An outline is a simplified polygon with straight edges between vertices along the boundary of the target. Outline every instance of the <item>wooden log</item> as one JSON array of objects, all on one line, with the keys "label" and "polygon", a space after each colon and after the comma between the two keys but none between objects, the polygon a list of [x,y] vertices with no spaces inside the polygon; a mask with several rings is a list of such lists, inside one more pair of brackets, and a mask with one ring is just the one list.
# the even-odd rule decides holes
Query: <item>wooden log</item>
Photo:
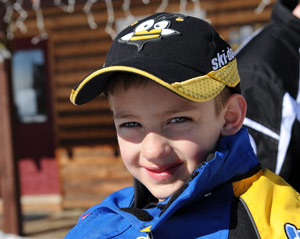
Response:
[{"label": "wooden log", "polygon": [[111,137],[115,138],[116,136],[115,129],[113,128],[107,128],[107,127],[103,129],[90,129],[92,130],[84,129],[78,129],[70,131],[66,131],[62,129],[61,130],[58,136],[62,139],[75,139],[73,138],[82,139],[92,139],[107,138]]},{"label": "wooden log", "polygon": [[233,12],[229,12],[215,13],[210,15],[209,18],[211,21],[211,23],[215,28],[222,27],[237,26],[251,24],[259,22],[265,22],[269,20],[271,13],[271,9],[267,8],[263,13],[259,14],[255,14],[253,9],[249,9],[242,11]]},{"label": "wooden log", "polygon": [[129,178],[129,179],[126,180],[122,179],[95,179],[89,182],[85,183],[81,183],[81,181],[64,181],[64,193],[70,195],[90,194],[94,195],[101,194],[99,195],[104,194],[108,195],[118,190],[132,185],[133,180]]},{"label": "wooden log", "polygon": [[71,89],[75,87],[80,81],[81,80],[91,73],[91,71],[89,70],[85,70],[81,71],[71,72],[57,74],[55,78],[55,85],[56,87],[63,86],[69,86],[70,88]]},{"label": "wooden log", "polygon": [[72,104],[69,100],[69,98],[71,91],[70,89],[58,89],[58,97],[62,99],[65,98],[66,100],[67,101],[57,103],[57,109],[60,113],[61,111],[66,112],[77,112],[90,110],[109,109],[109,104],[106,98],[98,97],[82,107],[79,107]]},{"label": "wooden log", "polygon": [[67,125],[71,126],[82,125],[100,125],[98,124],[105,125],[111,125],[113,124],[113,120],[111,116],[109,115],[104,115],[98,114],[94,116],[91,116],[79,115],[75,117],[73,116],[61,117],[57,119],[57,123],[60,125]]},{"label": "wooden log", "polygon": [[102,52],[106,53],[110,46],[111,46],[112,42],[109,38],[108,40],[104,40],[100,42],[95,40],[96,41],[89,41],[81,42],[70,44],[61,44],[57,46],[55,46],[54,51],[55,56],[58,57],[64,57],[73,55],[88,54],[94,53],[96,52],[100,53]]},{"label": "wooden log", "polygon": [[91,70],[90,69],[91,72],[98,69],[102,67],[105,61],[105,55],[100,54],[96,56],[84,56],[76,58],[77,57],[70,59],[63,59],[59,58],[55,60],[57,65],[55,67],[56,71],[61,71],[59,72],[67,71],[71,72],[75,70],[81,69],[85,69],[90,68]]},{"label": "wooden log", "polygon": [[96,180],[95,179],[104,181],[108,179],[114,179],[123,180],[130,179],[132,178],[130,174],[128,173],[123,164],[122,161],[114,165],[108,161],[112,159],[107,159],[104,165],[95,165],[94,162],[91,164],[70,165],[61,168],[61,172],[63,175],[64,181],[69,181],[81,183],[86,183],[92,181]]}]

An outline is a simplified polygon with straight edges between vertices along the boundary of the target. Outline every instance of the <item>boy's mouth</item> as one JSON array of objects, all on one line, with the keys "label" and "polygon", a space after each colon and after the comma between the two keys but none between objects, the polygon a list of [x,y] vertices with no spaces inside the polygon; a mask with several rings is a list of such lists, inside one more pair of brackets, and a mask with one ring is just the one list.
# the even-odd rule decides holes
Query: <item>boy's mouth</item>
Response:
[{"label": "boy's mouth", "polygon": [[164,167],[145,167],[145,169],[148,175],[152,180],[157,181],[164,181],[168,179],[173,176],[183,163],[175,163],[177,164],[168,165]]}]

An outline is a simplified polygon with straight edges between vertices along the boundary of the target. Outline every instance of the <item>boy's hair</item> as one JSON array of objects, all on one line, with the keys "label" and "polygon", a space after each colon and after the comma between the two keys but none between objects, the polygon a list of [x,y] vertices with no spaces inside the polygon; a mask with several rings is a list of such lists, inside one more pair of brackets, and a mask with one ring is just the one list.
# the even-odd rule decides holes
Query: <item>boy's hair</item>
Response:
[{"label": "boy's hair", "polygon": [[[115,90],[117,86],[120,87],[126,91],[127,90],[132,87],[146,87],[149,82],[151,80],[145,77],[135,74],[128,72],[117,72],[112,74],[106,88],[107,88],[108,96],[113,95]],[[231,95],[232,94],[231,90],[227,87],[226,87],[214,98],[215,104],[215,111],[217,116],[219,115],[226,102]]]}]

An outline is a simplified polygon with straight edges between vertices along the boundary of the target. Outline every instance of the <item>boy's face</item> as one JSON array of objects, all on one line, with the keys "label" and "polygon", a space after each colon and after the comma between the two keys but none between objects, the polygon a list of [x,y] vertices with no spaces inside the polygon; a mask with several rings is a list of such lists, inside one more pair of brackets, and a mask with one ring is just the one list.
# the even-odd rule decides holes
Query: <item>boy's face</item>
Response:
[{"label": "boy's face", "polygon": [[215,112],[214,100],[201,103],[193,102],[187,100],[152,82],[151,81],[145,86],[131,87],[126,91],[118,85],[109,99],[114,117],[122,159],[130,173],[148,188],[153,195],[161,201],[171,195],[179,189],[209,153],[213,151],[220,136],[224,121],[222,111],[218,117]]}]

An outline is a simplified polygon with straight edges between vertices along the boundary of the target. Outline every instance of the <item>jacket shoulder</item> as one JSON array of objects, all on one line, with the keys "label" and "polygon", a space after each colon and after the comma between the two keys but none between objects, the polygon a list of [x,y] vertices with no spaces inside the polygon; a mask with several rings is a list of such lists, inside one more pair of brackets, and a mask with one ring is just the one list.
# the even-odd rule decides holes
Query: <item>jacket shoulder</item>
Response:
[{"label": "jacket shoulder", "polygon": [[300,197],[298,192],[287,183],[284,179],[267,169],[265,169],[259,179],[253,183],[251,187],[242,195],[240,197],[244,202],[250,215],[254,222],[261,239],[291,238],[295,238],[291,235],[298,235],[298,230],[300,227]]},{"label": "jacket shoulder", "polygon": [[100,203],[94,206],[89,209],[79,218],[78,222],[66,236],[65,239],[74,239],[81,238],[98,239],[111,238],[128,230],[131,226],[120,214],[120,208],[129,206],[131,202],[133,195],[133,191],[132,187],[129,187],[116,192],[110,195]]}]

